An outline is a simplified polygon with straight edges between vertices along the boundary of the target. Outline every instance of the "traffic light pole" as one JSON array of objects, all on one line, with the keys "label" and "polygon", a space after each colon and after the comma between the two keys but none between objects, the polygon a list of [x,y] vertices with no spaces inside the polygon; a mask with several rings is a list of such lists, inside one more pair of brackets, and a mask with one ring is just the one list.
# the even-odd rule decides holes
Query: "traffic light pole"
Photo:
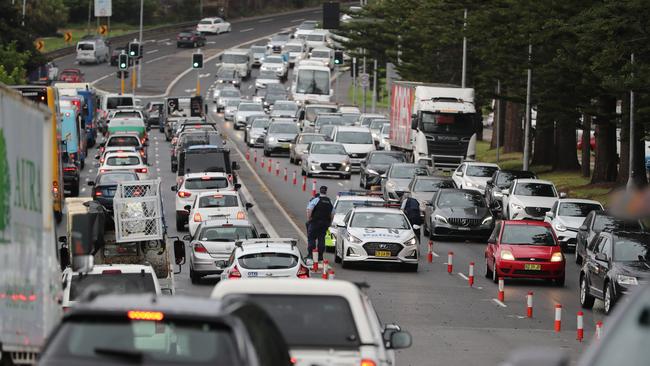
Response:
[{"label": "traffic light pole", "polygon": [[125,92],[125,82],[124,75],[123,71],[120,71],[121,78],[120,76],[121,84],[121,93],[119,94],[123,95]]},{"label": "traffic light pole", "polygon": [[334,66],[335,76],[335,100],[337,104],[339,101],[339,76],[338,69],[339,69],[338,65],[336,65]]},{"label": "traffic light pole", "polygon": [[136,67],[135,62],[138,60],[134,60],[134,64],[131,68],[132,73],[131,78],[131,82],[132,92],[135,96],[136,86],[136,81],[137,77],[136,72]]},{"label": "traffic light pole", "polygon": [[200,87],[200,70],[202,69],[197,69],[197,76],[196,91],[195,95],[198,96],[201,94]]}]

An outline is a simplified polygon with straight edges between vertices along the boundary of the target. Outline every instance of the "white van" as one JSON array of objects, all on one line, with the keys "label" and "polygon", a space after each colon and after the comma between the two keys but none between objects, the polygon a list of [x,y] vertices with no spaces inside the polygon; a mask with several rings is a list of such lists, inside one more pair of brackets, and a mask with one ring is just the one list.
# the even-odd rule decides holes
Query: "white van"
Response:
[{"label": "white van", "polygon": [[235,68],[244,79],[248,78],[250,74],[254,60],[253,54],[250,49],[236,48],[225,50],[219,58],[219,63],[217,63],[217,66]]},{"label": "white van", "polygon": [[293,74],[293,81],[291,87],[291,92],[293,100],[299,103],[303,103],[308,100],[318,102],[330,103],[333,93],[331,86],[331,71],[329,67],[324,66],[322,62],[305,60],[298,63]]},{"label": "white van", "polygon": [[306,34],[305,39],[307,46],[310,51],[315,48],[322,48],[328,46],[328,39],[329,31],[321,29],[316,29],[311,31],[311,33]]},{"label": "white van", "polygon": [[76,60],[79,64],[88,63],[93,63],[100,64],[98,63],[108,62],[110,57],[109,52],[109,48],[106,44],[103,39],[95,38],[96,39],[83,40],[78,42],[76,48]]}]

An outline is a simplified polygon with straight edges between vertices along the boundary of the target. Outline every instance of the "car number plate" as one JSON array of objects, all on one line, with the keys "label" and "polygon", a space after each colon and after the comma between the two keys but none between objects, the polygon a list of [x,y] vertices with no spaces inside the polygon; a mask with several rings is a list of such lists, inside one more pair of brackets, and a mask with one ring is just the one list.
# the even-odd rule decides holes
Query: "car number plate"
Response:
[{"label": "car number plate", "polygon": [[459,225],[458,230],[463,231],[468,231],[472,228],[460,226]]},{"label": "car number plate", "polygon": [[258,272],[248,272],[248,277],[256,277],[258,276]]},{"label": "car number plate", "polygon": [[285,148],[289,148],[290,144],[288,143],[284,143],[280,145],[282,146],[280,147]]},{"label": "car number plate", "polygon": [[378,257],[389,257],[391,256],[391,252],[389,251],[383,251],[379,250],[381,251],[375,251],[375,256]]},{"label": "car number plate", "polygon": [[524,267],[525,270],[533,270],[537,271],[541,270],[541,264],[525,264]]},{"label": "car number plate", "polygon": [[331,165],[327,165],[326,167],[325,165],[325,169],[330,170],[336,170],[336,167]]}]

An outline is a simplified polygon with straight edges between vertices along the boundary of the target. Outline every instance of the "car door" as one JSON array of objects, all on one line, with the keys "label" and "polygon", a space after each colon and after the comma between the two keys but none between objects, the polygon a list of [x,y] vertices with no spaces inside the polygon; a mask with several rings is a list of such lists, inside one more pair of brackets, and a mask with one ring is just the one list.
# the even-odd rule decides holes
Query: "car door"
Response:
[{"label": "car door", "polygon": [[[502,206],[501,204],[502,210],[502,214],[505,219],[508,219],[509,213],[509,204],[510,196],[515,191],[516,183],[516,179],[510,186],[507,190],[509,192],[507,195],[505,193],[502,198]],[[499,188],[494,188],[497,189]]]},{"label": "car door", "polygon": [[[595,215],[594,212],[590,212],[585,219],[583,223],[579,228],[576,237],[576,249],[577,253],[584,256],[586,254],[587,238],[587,232],[590,227],[592,222]],[[587,228],[587,231],[582,229]]]},{"label": "car door", "polygon": [[464,173],[466,164],[461,164],[456,170],[452,176],[452,178],[456,184],[459,188],[462,188],[464,181]]},{"label": "car door", "polygon": [[343,220],[343,223],[344,227],[340,227],[335,230],[337,230],[336,239],[337,242],[336,245],[337,248],[340,248],[341,257],[344,257],[345,251],[344,241],[343,237],[347,234],[347,229],[352,212],[352,210],[350,210],[345,216]]},{"label": "car door", "polygon": [[[591,274],[590,280],[591,284],[591,290],[602,298],[604,293],[604,283],[607,275],[609,264],[608,260],[611,256],[611,239],[607,236],[600,236],[597,245],[592,253],[588,254],[589,258],[589,262],[591,266],[590,270]],[[606,260],[597,259],[595,258],[601,254]]]},{"label": "car door", "polygon": [[487,246],[485,252],[485,256],[487,260],[486,263],[490,262],[492,265],[492,271],[494,268],[494,262],[491,260],[495,257],[498,250],[497,245],[498,245],[501,229],[502,223],[500,220],[495,226],[492,233],[489,238]]}]

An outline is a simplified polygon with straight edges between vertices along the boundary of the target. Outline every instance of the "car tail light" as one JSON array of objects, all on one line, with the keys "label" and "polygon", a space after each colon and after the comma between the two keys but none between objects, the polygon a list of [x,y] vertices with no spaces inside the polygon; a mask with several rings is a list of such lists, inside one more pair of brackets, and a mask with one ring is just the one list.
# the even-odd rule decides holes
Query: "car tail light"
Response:
[{"label": "car tail light", "polygon": [[177,36],[177,40],[181,40],[181,37],[179,36]]},{"label": "car tail light", "polygon": [[191,196],[192,194],[189,192],[184,191],[180,191],[177,193],[180,198],[186,198]]},{"label": "car tail light", "polygon": [[93,194],[94,197],[98,197],[103,196],[103,193],[100,191],[94,191]]},{"label": "car tail light", "polygon": [[62,309],[63,312],[66,313],[70,311],[71,309],[71,307],[65,306],[63,306]]},{"label": "car tail light", "polygon": [[145,153],[144,150],[139,150],[139,152],[142,158],[143,156],[144,158]]},{"label": "car tail light", "polygon": [[360,365],[361,366],[376,366],[376,363],[372,360],[366,359],[362,359]]},{"label": "car tail light", "polygon": [[300,265],[300,267],[297,273],[297,277],[303,279],[308,279],[309,277],[309,272],[308,268],[307,268],[302,265]]},{"label": "car tail light", "polygon": [[108,172],[107,171],[107,169],[100,169],[100,173]]},{"label": "car tail light", "polygon": [[63,168],[63,171],[66,172],[76,172],[77,170],[77,168],[75,167],[67,167]]},{"label": "car tail light", "polygon": [[104,270],[103,269],[102,274],[121,274],[122,272],[121,270],[117,269],[113,269],[109,270]]},{"label": "car tail light", "polygon": [[194,217],[193,218],[194,222],[200,222],[202,221],[202,217],[200,213],[195,213]]},{"label": "car tail light", "polygon": [[136,173],[147,173],[148,171],[148,169],[146,168],[137,168],[139,169],[135,169]]},{"label": "car tail light", "polygon": [[175,145],[177,141],[177,139],[178,138],[174,137],[171,142],[172,145]]},{"label": "car tail light", "polygon": [[105,150],[105,148],[104,147],[100,147],[100,149],[99,149],[102,154]]},{"label": "car tail light", "polygon": [[241,274],[236,265],[235,265],[228,275],[228,278],[231,279],[239,279],[241,278]]},{"label": "car tail light", "polygon": [[132,310],[127,312],[127,317],[132,320],[139,320],[156,321],[160,321],[164,319],[164,315],[162,312],[154,311],[142,311]]},{"label": "car tail light", "polygon": [[200,243],[196,243],[193,248],[194,252],[201,253],[208,253],[207,249]]},{"label": "car tail light", "polygon": [[233,177],[230,173],[228,176],[228,180],[232,182],[233,181]]},{"label": "car tail light", "polygon": [[246,217],[244,212],[243,211],[239,211],[237,214],[236,218],[239,220],[244,220]]}]

